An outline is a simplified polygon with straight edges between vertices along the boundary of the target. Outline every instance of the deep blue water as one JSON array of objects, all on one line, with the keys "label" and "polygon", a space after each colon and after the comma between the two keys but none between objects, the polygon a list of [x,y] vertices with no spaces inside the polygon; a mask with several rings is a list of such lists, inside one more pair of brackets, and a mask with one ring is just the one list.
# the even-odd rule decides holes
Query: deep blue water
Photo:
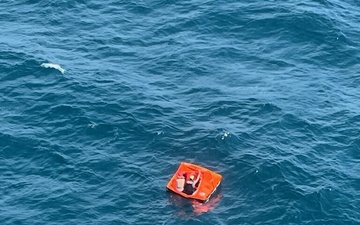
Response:
[{"label": "deep blue water", "polygon": [[[360,224],[360,2],[355,0],[289,1],[158,1],[72,0],[68,1],[20,0],[15,1],[3,0],[0,4],[1,37],[0,44],[0,224],[9,224],[259,224]],[[216,202],[206,206],[211,209],[200,214],[191,203],[166,192],[165,186],[181,161],[193,162],[223,174],[223,182]],[[43,62],[59,64],[66,72],[42,66]]]}]

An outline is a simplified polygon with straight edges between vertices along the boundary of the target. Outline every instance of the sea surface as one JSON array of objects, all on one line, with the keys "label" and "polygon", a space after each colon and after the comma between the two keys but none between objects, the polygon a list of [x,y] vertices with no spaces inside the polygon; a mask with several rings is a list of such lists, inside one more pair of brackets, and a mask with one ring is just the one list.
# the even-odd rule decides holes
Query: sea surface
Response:
[{"label": "sea surface", "polygon": [[[126,1],[104,0],[1,0],[0,6],[0,224],[63,225],[71,224],[210,225],[262,225],[266,224],[285,225],[321,225],[360,224],[360,0],[272,0],[266,1],[202,0],[132,0]],[[198,164],[221,174],[223,179],[219,192],[204,206],[166,192],[166,184],[182,161]]]}]

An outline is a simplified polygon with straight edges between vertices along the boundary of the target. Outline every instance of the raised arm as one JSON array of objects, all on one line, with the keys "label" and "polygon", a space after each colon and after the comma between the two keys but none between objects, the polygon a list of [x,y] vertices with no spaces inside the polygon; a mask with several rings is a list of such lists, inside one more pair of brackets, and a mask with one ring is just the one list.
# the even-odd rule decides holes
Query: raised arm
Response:
[{"label": "raised arm", "polygon": [[196,179],[193,183],[193,187],[195,187],[195,186],[199,181],[201,176],[201,172],[199,169],[198,174],[198,175]]}]

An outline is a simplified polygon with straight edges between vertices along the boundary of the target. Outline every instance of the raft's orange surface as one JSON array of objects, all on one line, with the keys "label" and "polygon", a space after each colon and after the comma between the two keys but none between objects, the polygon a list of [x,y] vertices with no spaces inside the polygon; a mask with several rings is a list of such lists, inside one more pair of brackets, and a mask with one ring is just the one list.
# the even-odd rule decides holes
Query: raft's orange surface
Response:
[{"label": "raft's orange surface", "polygon": [[[204,202],[208,201],[211,196],[215,191],[220,184],[222,179],[221,175],[203,167],[194,164],[182,162],[181,163],[177,170],[170,180],[167,185],[167,189],[186,198],[194,199],[199,200]],[[198,187],[196,191],[191,195],[186,194],[181,191],[177,190],[176,185],[176,180],[179,173],[198,173],[200,170],[200,179]]]}]

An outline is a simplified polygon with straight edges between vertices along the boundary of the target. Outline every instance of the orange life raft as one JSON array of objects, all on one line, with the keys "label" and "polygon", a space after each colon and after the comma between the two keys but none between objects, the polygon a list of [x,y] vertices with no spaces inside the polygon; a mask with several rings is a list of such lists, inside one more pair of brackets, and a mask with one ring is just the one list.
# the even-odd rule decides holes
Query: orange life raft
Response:
[{"label": "orange life raft", "polygon": [[[206,168],[193,164],[189,163],[181,162],[177,170],[170,180],[167,185],[167,189],[186,198],[198,200],[202,202],[207,202],[211,196],[216,190],[220,184],[222,179],[221,175],[210,170]],[[184,192],[177,190],[177,183],[178,175],[183,173],[188,174],[194,173],[198,176],[199,171],[200,173],[200,179],[197,185],[197,187],[194,193],[190,195],[186,194]]]}]

